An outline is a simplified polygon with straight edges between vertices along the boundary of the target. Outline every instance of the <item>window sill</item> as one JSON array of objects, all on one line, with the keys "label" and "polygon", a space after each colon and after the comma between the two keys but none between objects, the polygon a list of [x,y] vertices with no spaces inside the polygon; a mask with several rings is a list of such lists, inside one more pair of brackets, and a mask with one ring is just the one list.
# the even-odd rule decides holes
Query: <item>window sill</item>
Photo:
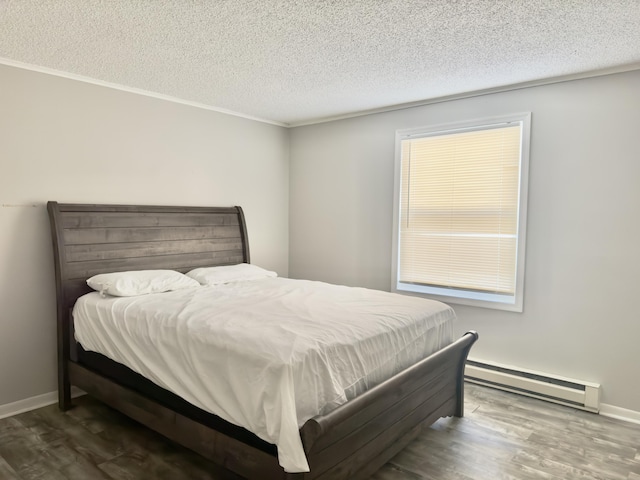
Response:
[{"label": "window sill", "polygon": [[485,308],[523,313],[523,306],[522,295],[508,296],[495,294],[491,294],[469,291],[457,290],[402,283],[398,283],[392,290],[394,293],[407,294],[415,296],[419,296],[443,302],[449,304],[455,304]]}]

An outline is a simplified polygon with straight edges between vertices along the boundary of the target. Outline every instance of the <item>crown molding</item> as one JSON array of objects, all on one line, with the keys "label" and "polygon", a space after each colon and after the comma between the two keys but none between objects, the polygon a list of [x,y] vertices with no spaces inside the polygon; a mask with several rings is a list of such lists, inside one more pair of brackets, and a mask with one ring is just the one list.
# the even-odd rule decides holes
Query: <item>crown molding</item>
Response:
[{"label": "crown molding", "polygon": [[84,76],[32,64],[17,61],[0,57],[0,64],[73,80],[144,96],[215,112],[242,118],[263,123],[284,127],[289,127],[288,124],[245,114],[197,102],[187,100],[142,89],[131,87]]},{"label": "crown molding", "polygon": [[608,68],[567,75],[552,77],[530,81],[462,93],[405,103],[393,105],[334,116],[326,117],[319,119],[297,122],[291,122],[288,126],[291,128],[326,123],[334,121],[413,108],[452,101],[529,88],[584,79],[621,73],[638,70],[640,70],[640,62],[639,62]]}]

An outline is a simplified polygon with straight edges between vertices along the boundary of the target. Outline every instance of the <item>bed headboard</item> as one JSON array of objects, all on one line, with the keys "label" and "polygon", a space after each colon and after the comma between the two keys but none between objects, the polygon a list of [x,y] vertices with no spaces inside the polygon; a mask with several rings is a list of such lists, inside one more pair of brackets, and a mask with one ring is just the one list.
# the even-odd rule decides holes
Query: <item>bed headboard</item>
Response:
[{"label": "bed headboard", "polygon": [[70,343],[73,335],[69,312],[78,297],[90,291],[85,281],[95,274],[120,271],[154,269],[170,269],[185,272],[197,267],[237,264],[250,261],[247,231],[241,207],[186,207],[162,206],[60,204],[51,200],[47,205],[51,224],[55,265],[59,342]]}]

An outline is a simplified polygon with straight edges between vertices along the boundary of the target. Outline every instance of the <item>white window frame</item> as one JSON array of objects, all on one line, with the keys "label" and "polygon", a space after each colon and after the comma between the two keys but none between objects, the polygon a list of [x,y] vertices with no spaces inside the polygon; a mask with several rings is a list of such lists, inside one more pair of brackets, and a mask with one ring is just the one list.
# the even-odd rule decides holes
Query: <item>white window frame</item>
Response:
[{"label": "white window frame", "polygon": [[[519,312],[523,312],[524,296],[525,254],[530,140],[531,112],[524,112],[510,115],[498,116],[453,123],[435,125],[396,131],[393,227],[392,252],[392,278],[391,291],[396,292],[424,296],[449,303]],[[515,294],[511,296],[500,295],[460,289],[452,289],[403,283],[399,281],[399,260],[400,256],[399,245],[400,227],[399,222],[400,216],[401,180],[402,170],[401,145],[403,140],[459,132],[488,129],[501,124],[506,125],[514,122],[521,123],[521,142],[519,196],[516,257],[516,274]]]}]

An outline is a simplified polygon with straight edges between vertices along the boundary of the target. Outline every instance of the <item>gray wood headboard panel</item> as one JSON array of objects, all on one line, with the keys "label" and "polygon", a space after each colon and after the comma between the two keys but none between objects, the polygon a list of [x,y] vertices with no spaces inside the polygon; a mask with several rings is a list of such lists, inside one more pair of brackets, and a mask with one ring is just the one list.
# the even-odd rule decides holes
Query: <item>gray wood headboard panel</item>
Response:
[{"label": "gray wood headboard panel", "polygon": [[243,214],[240,207],[183,207],[61,204],[49,201],[48,205],[54,241],[54,252],[60,271],[56,272],[59,285],[58,294],[63,293],[66,307],[71,307],[79,295],[78,290],[90,291],[80,286],[90,277],[99,273],[133,270],[156,269],[171,269],[184,272],[197,267],[235,264],[249,261],[249,251]]}]

